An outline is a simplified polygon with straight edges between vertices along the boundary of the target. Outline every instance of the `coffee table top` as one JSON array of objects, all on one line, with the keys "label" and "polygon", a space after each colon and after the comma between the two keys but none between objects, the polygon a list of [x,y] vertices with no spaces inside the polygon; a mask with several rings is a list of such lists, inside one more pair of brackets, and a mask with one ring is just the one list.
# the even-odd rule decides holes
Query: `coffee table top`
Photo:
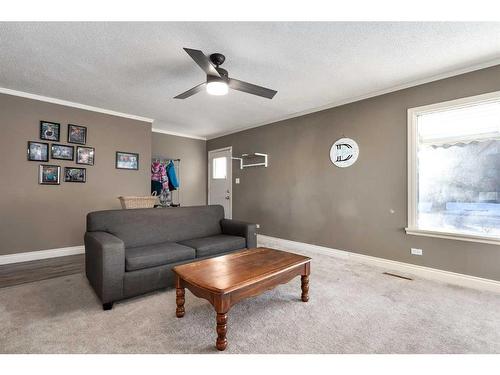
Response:
[{"label": "coffee table top", "polygon": [[221,256],[181,265],[173,267],[173,270],[180,278],[188,282],[204,289],[219,293],[227,293],[275,276],[287,271],[295,267],[309,262],[310,258],[305,256],[273,249],[259,247],[259,248],[244,250]]}]

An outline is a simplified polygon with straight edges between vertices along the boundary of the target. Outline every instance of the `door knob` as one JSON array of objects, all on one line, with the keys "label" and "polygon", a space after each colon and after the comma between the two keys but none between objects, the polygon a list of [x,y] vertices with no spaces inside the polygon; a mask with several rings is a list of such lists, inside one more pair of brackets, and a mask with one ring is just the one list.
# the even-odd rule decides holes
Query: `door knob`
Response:
[{"label": "door knob", "polygon": [[225,199],[228,200],[230,199],[230,196],[226,196]]}]

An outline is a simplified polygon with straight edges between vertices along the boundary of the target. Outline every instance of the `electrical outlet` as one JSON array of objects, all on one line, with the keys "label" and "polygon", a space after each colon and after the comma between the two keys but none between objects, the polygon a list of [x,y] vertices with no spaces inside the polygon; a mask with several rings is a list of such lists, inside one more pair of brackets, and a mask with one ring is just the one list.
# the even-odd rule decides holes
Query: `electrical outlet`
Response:
[{"label": "electrical outlet", "polygon": [[423,250],[421,249],[415,248],[411,248],[411,254],[414,255],[419,255],[419,256],[423,255]]},{"label": "electrical outlet", "polygon": [[256,228],[259,229],[260,228],[260,224],[256,224]]},{"label": "electrical outlet", "polygon": [[235,178],[235,184],[240,184],[240,178]]}]

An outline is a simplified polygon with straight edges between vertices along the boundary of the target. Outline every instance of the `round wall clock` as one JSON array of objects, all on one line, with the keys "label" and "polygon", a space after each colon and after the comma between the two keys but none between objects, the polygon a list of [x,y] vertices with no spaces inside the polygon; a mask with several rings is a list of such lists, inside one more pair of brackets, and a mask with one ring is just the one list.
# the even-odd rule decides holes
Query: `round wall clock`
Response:
[{"label": "round wall clock", "polygon": [[357,143],[353,139],[347,138],[341,138],[335,142],[332,146],[330,150],[330,158],[333,164],[339,167],[343,168],[348,167],[354,164],[358,158],[359,152],[359,148]]}]

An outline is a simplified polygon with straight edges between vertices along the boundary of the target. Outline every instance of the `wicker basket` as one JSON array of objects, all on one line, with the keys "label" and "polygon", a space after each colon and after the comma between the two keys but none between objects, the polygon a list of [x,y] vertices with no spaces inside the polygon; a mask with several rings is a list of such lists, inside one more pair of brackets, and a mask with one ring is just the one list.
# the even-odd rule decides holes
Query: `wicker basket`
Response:
[{"label": "wicker basket", "polygon": [[146,208],[153,208],[158,202],[158,196],[121,196],[117,198],[121,201],[120,202],[123,209]]}]

